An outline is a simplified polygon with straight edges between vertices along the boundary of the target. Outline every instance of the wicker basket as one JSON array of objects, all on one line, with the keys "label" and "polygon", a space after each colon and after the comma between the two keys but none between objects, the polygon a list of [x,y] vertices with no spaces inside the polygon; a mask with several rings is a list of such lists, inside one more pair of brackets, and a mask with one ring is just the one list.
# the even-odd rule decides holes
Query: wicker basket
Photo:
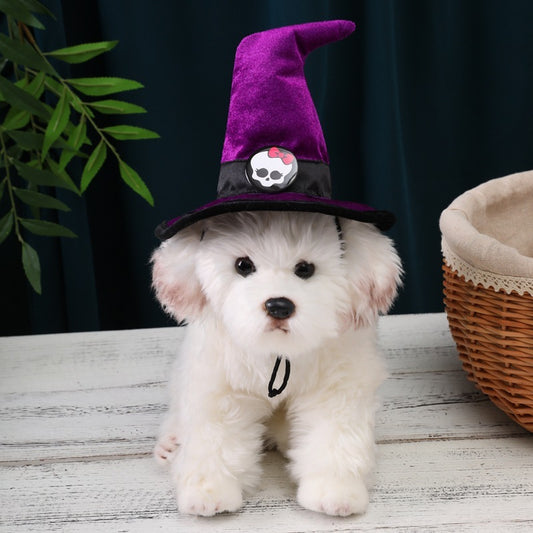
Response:
[{"label": "wicker basket", "polygon": [[441,215],[445,309],[452,335],[456,343],[460,358],[469,379],[501,409],[527,430],[533,431],[533,228],[529,219],[533,218],[533,172],[526,172],[490,181],[460,196]]}]

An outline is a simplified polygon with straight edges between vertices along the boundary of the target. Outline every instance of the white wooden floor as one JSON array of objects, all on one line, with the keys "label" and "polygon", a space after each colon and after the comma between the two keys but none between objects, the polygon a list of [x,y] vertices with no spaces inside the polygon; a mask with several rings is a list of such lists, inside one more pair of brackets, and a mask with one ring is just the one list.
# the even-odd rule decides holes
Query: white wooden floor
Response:
[{"label": "white wooden floor", "polygon": [[496,532],[533,531],[533,436],[508,419],[467,381],[462,370],[443,314],[394,316],[380,319],[381,342],[392,374],[382,389],[383,405],[378,424],[378,467],[369,510],[363,517],[333,518],[304,510],[295,503],[295,487],[288,482],[282,459],[275,452],[265,455],[264,483],[239,513],[204,519],[178,515],[168,473],[151,458],[153,441],[166,401],[165,382],[174,351],[183,331],[177,328],[0,338],[0,532],[204,532],[294,532],[365,531]]}]

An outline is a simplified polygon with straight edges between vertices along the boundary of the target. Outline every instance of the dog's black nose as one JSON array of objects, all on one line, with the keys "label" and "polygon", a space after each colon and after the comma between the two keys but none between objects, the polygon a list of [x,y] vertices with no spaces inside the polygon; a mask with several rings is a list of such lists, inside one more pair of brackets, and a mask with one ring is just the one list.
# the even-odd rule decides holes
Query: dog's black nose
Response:
[{"label": "dog's black nose", "polygon": [[268,314],[272,317],[278,319],[287,319],[294,313],[295,309],[295,305],[292,301],[288,299],[283,297],[273,298],[268,299],[265,303],[265,307]]}]

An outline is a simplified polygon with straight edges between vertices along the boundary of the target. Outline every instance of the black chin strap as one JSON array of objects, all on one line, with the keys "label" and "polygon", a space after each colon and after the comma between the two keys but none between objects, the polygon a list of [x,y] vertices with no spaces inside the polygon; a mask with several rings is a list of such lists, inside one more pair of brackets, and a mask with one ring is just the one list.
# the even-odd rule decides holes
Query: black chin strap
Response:
[{"label": "black chin strap", "polygon": [[270,399],[282,393],[286,387],[289,379],[290,373],[290,361],[285,357],[285,371],[282,384],[278,389],[274,388],[274,384],[279,368],[282,358],[282,356],[278,356],[275,363],[270,380],[268,386],[268,395]]},{"label": "black chin strap", "polygon": [[342,255],[344,255],[345,249],[346,249],[346,245],[344,239],[343,231],[338,217],[335,217],[335,221],[338,237],[339,238]]}]

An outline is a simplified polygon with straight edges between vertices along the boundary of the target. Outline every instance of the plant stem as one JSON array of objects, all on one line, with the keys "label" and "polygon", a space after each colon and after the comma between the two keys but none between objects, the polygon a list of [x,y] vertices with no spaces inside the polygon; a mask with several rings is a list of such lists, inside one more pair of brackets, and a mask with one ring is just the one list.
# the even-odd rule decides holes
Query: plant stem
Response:
[{"label": "plant stem", "polygon": [[7,185],[8,194],[10,199],[11,207],[11,211],[13,215],[14,221],[14,225],[15,233],[19,242],[23,243],[24,241],[20,231],[19,218],[17,214],[14,194],[10,176],[10,163],[9,158],[7,154],[7,149],[5,143],[3,131],[0,130],[0,142],[4,158],[5,170],[6,174],[4,180],[6,181]]},{"label": "plant stem", "polygon": [[22,33],[23,32],[26,36],[27,39],[37,51],[38,47],[33,35],[29,29],[26,24],[19,22],[19,27],[22,29],[21,34],[21,38],[23,38]]}]

